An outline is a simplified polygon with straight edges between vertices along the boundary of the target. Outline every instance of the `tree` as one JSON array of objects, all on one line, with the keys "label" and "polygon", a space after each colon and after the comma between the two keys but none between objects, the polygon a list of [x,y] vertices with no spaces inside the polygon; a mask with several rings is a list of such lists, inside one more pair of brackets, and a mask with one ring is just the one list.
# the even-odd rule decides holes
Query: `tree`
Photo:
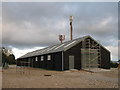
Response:
[{"label": "tree", "polygon": [[7,58],[9,64],[15,64],[16,63],[15,58],[16,57],[12,54],[10,54]]},{"label": "tree", "polygon": [[11,49],[6,48],[2,47],[0,51],[2,52],[2,67],[4,68],[8,68],[8,64],[12,64],[15,63],[15,58],[14,54],[13,54]]},{"label": "tree", "polygon": [[116,62],[111,61],[111,63],[110,63],[112,68],[117,68],[118,67],[118,63]]}]

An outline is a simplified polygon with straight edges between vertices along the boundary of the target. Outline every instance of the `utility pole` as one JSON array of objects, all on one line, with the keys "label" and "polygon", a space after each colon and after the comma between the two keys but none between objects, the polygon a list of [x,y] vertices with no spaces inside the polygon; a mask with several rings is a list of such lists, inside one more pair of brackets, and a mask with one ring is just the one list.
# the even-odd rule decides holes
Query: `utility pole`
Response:
[{"label": "utility pole", "polygon": [[73,30],[72,24],[73,18],[73,16],[70,16],[70,40],[74,39],[73,38],[72,34]]}]

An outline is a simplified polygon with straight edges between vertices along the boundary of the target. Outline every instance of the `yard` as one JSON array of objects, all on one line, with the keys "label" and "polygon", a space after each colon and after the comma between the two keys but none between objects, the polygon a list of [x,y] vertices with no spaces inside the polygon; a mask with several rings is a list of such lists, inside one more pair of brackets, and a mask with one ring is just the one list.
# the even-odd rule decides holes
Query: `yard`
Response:
[{"label": "yard", "polygon": [[[46,70],[38,68],[21,68],[14,66],[10,66],[10,68],[8,69],[3,70],[2,78],[2,88],[118,88],[118,69],[113,69],[113,68],[109,70],[103,69],[96,69],[92,70],[95,72],[89,72],[81,70],[76,70],[62,71],[64,72],[58,71],[54,71]],[[1,74],[2,72],[0,72],[0,76]]]}]

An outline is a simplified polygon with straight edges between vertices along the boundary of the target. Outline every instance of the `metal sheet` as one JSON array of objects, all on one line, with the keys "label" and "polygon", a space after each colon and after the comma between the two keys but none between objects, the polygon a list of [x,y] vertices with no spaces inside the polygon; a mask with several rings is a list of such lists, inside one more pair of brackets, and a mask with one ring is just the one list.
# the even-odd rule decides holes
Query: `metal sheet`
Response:
[{"label": "metal sheet", "polygon": [[69,56],[69,69],[74,69],[74,56]]}]

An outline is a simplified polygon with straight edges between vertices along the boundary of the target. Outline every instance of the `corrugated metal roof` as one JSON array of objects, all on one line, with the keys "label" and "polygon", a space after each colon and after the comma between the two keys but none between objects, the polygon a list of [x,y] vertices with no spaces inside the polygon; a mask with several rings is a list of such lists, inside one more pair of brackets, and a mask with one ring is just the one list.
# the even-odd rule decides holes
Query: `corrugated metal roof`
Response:
[{"label": "corrugated metal roof", "polygon": [[86,37],[83,37],[73,40],[62,43],[48,47],[41,49],[36,50],[32,52],[30,52],[20,57],[20,58],[33,57],[31,56],[43,55],[44,54],[56,52],[65,51],[72,47],[83,40],[87,37],[89,36],[84,36]]},{"label": "corrugated metal roof", "polygon": [[[69,49],[77,44],[85,39],[89,37],[94,40],[92,37],[88,36],[86,36],[76,39],[72,40],[62,43],[58,44],[48,47],[41,49],[36,50],[32,52],[30,52],[20,57],[19,60],[21,58],[25,58],[35,56],[46,54],[51,53],[63,51],[65,51]],[[97,40],[96,42],[98,43]],[[102,45],[101,46],[104,48]],[[107,48],[106,50],[108,51]]]}]

